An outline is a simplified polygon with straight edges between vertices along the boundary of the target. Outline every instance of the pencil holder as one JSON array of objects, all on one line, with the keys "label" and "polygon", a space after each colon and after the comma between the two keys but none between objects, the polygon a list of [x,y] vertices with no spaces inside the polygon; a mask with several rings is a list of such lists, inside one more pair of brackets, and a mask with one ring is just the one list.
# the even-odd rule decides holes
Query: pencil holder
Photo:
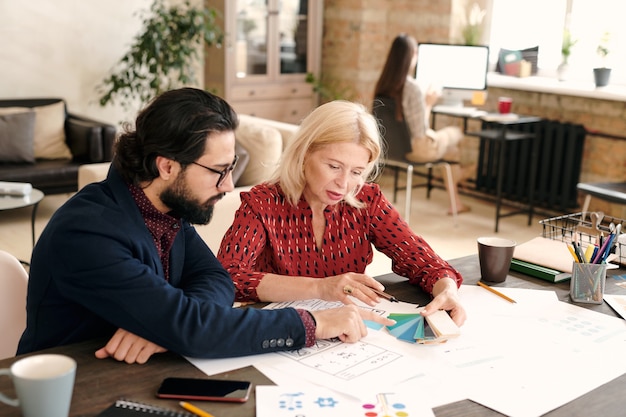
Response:
[{"label": "pencil holder", "polygon": [[604,289],[606,277],[606,264],[580,263],[573,263],[572,276],[570,286],[570,297],[573,302],[597,304],[601,304],[603,300]]}]

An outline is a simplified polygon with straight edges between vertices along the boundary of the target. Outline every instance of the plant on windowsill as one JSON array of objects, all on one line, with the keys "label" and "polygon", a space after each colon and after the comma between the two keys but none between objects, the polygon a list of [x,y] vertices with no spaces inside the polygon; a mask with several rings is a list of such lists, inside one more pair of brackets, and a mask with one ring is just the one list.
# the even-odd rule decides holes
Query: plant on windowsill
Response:
[{"label": "plant on windowsill", "polygon": [[204,46],[221,45],[223,38],[223,30],[217,25],[218,11],[201,6],[192,6],[188,0],[181,4],[168,6],[164,0],[154,0],[148,12],[144,11],[140,13],[143,23],[143,28],[135,38],[128,51],[120,60],[111,72],[96,89],[100,95],[99,102],[101,106],[118,103],[127,111],[137,104],[142,106],[154,97],[165,91],[196,83],[194,67],[197,63]]},{"label": "plant on windowsill", "polygon": [[594,79],[596,87],[602,87],[608,85],[610,77],[611,72],[611,68],[607,67],[607,58],[610,52],[609,48],[610,32],[605,32],[602,36],[596,50],[596,52],[600,58],[602,63],[600,67],[593,68],[594,75]]},{"label": "plant on windowsill", "polygon": [[568,62],[571,51],[574,46],[578,41],[577,39],[573,39],[569,30],[565,30],[563,35],[561,52],[562,56],[562,60],[557,69],[558,79],[559,81],[563,81],[566,79],[569,66]]},{"label": "plant on windowsill", "polygon": [[478,4],[474,3],[468,12],[464,16],[463,26],[461,33],[464,45],[480,45],[482,36],[483,26],[483,21],[486,14],[486,10],[482,10]]}]

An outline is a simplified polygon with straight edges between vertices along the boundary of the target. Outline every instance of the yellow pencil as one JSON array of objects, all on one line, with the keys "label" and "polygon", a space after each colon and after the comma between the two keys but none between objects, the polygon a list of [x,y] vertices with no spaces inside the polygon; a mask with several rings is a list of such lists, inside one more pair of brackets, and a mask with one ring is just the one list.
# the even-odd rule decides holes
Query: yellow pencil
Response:
[{"label": "yellow pencil", "polygon": [[578,263],[580,262],[578,257],[575,252],[572,246],[568,245],[567,246],[567,247],[571,254],[575,262]]},{"label": "yellow pencil", "polygon": [[485,284],[480,281],[478,281],[477,284],[482,287],[493,293],[502,298],[512,303],[516,303],[516,301],[503,294],[489,286]]},{"label": "yellow pencil", "polygon": [[181,407],[193,413],[200,417],[214,417],[213,415],[189,403],[182,401],[178,403]]}]

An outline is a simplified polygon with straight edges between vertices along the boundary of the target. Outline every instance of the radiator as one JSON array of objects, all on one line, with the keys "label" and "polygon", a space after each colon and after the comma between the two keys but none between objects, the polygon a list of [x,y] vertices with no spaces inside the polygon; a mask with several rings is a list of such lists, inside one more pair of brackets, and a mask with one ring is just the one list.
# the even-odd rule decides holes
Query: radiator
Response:
[{"label": "radiator", "polygon": [[[551,211],[566,212],[573,208],[578,207],[576,186],[579,181],[584,143],[586,131],[583,125],[546,120],[535,123],[506,126],[512,131],[526,132],[535,134],[534,145],[538,147],[537,171],[533,198],[535,207],[542,207]],[[529,179],[533,141],[528,140],[509,141],[506,148],[502,195],[505,200],[527,204],[531,185]],[[481,140],[480,144],[476,188],[478,192],[496,195],[498,160],[501,142]],[[492,122],[484,122],[482,129],[498,129],[502,126]]]}]

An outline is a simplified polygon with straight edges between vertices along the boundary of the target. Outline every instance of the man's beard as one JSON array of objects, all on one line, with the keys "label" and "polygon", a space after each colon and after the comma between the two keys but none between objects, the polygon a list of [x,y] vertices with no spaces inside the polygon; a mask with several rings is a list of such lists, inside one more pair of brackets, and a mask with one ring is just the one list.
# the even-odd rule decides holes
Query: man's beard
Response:
[{"label": "man's beard", "polygon": [[186,183],[184,173],[181,173],[172,185],[164,190],[160,196],[161,201],[174,212],[173,213],[192,224],[204,225],[209,223],[213,215],[214,204],[223,197],[223,193],[209,199],[206,203],[202,204],[192,198],[192,194],[189,190]]}]

